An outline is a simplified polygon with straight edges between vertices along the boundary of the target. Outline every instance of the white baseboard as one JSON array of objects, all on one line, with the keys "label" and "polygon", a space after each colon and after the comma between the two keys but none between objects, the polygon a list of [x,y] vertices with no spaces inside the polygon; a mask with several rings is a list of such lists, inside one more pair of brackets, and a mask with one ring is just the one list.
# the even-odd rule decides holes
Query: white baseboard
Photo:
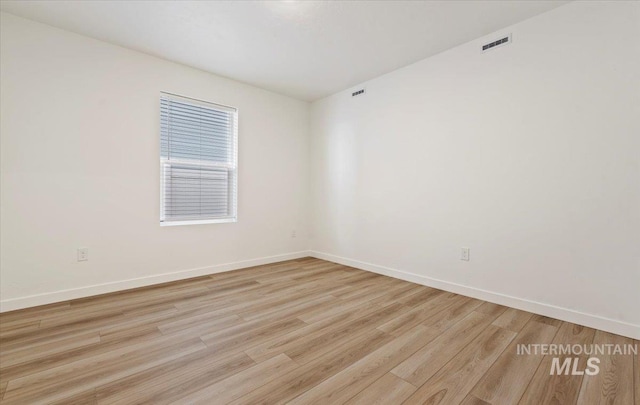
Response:
[{"label": "white baseboard", "polygon": [[156,275],[95,285],[34,295],[0,301],[0,312],[9,311],[86,297],[168,282],[196,277],[244,268],[300,258],[310,256],[308,251],[295,252],[235,262]]},{"label": "white baseboard", "polygon": [[0,312],[9,311],[119,291],[212,274],[249,267],[296,259],[309,256],[416,283],[522,310],[605,331],[640,340],[640,326],[616,320],[556,306],[475,288],[356,260],[316,251],[301,251],[291,253],[271,256],[199,268],[95,285],[4,300],[0,301]]},{"label": "white baseboard", "polygon": [[602,317],[552,305],[506,295],[420,275],[386,267],[316,251],[309,251],[309,256],[380,274],[447,291],[482,300],[534,313],[585,326],[640,340],[640,325],[636,325],[617,320]]}]

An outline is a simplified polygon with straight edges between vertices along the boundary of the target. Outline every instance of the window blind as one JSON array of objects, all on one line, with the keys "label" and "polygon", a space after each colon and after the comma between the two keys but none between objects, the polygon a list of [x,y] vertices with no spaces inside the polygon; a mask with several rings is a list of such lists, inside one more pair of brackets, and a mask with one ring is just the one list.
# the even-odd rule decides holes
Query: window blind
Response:
[{"label": "window blind", "polygon": [[161,176],[161,209],[160,220],[162,224],[172,224],[200,222],[230,222],[236,220],[237,194],[237,109],[169,94],[162,93],[160,103],[160,154]]}]

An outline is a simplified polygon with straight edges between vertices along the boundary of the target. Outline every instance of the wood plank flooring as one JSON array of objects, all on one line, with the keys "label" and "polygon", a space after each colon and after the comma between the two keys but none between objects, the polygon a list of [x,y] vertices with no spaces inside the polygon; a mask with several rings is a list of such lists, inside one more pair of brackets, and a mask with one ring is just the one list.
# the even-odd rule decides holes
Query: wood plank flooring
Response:
[{"label": "wood plank flooring", "polygon": [[594,376],[549,375],[552,358],[544,355],[517,356],[516,345],[531,343],[585,344],[598,343],[639,344],[631,339],[312,258],[305,258],[144,288],[0,314],[0,404],[62,403],[67,404],[195,403],[212,404],[469,404],[640,404],[640,367],[638,357],[621,355],[601,356],[601,372]]}]

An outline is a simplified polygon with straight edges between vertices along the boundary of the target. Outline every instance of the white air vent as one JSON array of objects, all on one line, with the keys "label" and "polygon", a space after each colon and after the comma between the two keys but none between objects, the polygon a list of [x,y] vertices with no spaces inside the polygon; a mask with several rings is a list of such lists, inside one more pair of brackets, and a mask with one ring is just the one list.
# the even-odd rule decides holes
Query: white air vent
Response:
[{"label": "white air vent", "polygon": [[512,39],[511,34],[486,44],[482,45],[482,52],[486,52],[487,51],[495,48],[501,46],[507,45],[511,43]]},{"label": "white air vent", "polygon": [[359,90],[358,90],[352,93],[352,97],[353,97],[364,94],[365,93],[365,89],[364,88]]}]

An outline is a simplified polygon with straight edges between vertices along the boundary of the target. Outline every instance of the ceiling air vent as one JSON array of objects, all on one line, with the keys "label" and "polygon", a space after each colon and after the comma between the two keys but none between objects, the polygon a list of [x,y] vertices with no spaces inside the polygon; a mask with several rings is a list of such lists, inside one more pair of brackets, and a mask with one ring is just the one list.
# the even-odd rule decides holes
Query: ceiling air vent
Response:
[{"label": "ceiling air vent", "polygon": [[510,33],[509,35],[489,43],[483,45],[482,48],[482,53],[500,46],[506,45],[512,42],[511,35]]},{"label": "ceiling air vent", "polygon": [[352,93],[352,97],[354,97],[365,93],[365,89],[364,88],[359,90],[358,90]]}]

